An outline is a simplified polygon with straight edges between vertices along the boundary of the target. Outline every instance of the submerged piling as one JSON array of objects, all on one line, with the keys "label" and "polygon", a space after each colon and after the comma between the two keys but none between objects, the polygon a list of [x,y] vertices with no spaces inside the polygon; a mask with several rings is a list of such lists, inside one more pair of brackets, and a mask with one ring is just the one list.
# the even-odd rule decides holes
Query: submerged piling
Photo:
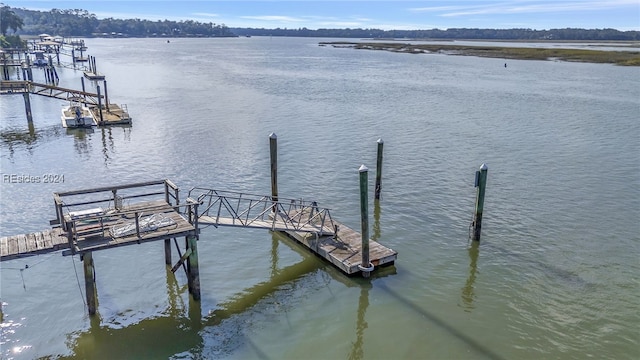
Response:
[{"label": "submerged piling", "polygon": [[361,225],[361,231],[362,241],[361,245],[362,249],[361,252],[362,254],[361,263],[358,267],[362,272],[363,277],[368,278],[372,270],[373,272],[374,266],[370,263],[369,250],[369,234],[368,211],[368,169],[365,165],[361,165],[359,169],[360,189]]},{"label": "submerged piling", "polygon": [[483,163],[480,167],[479,171],[476,172],[476,178],[475,185],[478,189],[477,193],[475,211],[473,222],[472,224],[473,228],[472,240],[480,242],[482,220],[483,206],[484,201],[486,184],[487,180],[487,173],[488,169],[487,165]]}]

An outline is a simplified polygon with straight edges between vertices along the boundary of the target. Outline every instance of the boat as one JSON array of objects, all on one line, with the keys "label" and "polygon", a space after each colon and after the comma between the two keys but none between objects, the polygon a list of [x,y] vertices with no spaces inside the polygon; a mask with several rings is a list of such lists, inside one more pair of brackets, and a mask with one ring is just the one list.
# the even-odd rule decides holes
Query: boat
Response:
[{"label": "boat", "polygon": [[71,98],[69,106],[63,108],[61,117],[62,123],[63,128],[81,128],[92,127],[98,125],[92,113],[89,108],[78,99]]}]

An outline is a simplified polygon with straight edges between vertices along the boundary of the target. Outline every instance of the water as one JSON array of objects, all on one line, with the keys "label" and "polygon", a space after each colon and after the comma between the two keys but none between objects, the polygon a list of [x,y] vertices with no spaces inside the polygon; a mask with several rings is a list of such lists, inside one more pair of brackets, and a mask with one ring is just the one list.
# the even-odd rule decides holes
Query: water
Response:
[{"label": "water", "polygon": [[[133,125],[85,132],[62,130],[59,115],[63,101],[31,96],[34,128],[28,129],[21,96],[0,96],[1,174],[64,174],[63,184],[2,183],[0,195],[2,236],[42,230],[54,216],[51,192],[169,178],[185,191],[194,185],[261,194],[270,193],[268,135],[275,131],[279,141],[279,195],[317,201],[350,227],[359,228],[358,167],[365,163],[375,175],[376,139],[385,140],[382,202],[370,205],[372,236],[400,253],[397,262],[371,279],[349,278],[277,235],[262,230],[206,228],[199,243],[202,302],[190,301],[183,272],[167,273],[160,242],[131,246],[95,253],[100,317],[90,319],[84,311],[81,261],[58,253],[2,262],[2,358],[49,358],[266,358],[585,359],[631,359],[640,356],[638,323],[640,216],[640,68],[593,64],[509,60],[505,69],[504,60],[438,55],[414,55],[320,47],[317,39],[257,37],[222,39],[88,39],[89,53],[97,58],[98,71],[107,74],[110,101],[127,104],[134,119]],[[484,162],[489,168],[480,248],[468,248],[468,231],[475,199],[474,172]],[[81,71],[59,70],[63,86],[80,88]]]}]

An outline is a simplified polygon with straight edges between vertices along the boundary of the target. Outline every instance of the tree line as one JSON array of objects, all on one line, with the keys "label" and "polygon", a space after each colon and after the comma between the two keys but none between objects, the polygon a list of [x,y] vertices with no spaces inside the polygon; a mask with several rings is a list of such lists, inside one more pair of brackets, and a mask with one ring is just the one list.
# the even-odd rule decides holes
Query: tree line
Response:
[{"label": "tree line", "polygon": [[[640,41],[640,31],[621,31],[614,29],[584,29],[572,28],[541,30],[523,28],[505,29],[453,28],[443,30],[438,29],[422,30],[391,30],[352,28],[340,29],[319,29],[315,30],[304,28],[289,29],[285,28],[268,29],[262,28],[229,28],[224,24],[204,23],[191,20],[183,21],[154,21],[139,19],[100,19],[86,10],[78,9],[53,9],[49,11],[40,11],[8,7],[0,3],[3,16],[8,15],[9,23],[3,17],[0,23],[4,36],[7,30],[12,29],[15,35],[34,35],[45,33],[53,35],[82,37],[103,36],[149,37],[159,36],[172,37],[217,37],[240,36],[283,36],[345,38],[366,38],[455,39],[520,40],[571,40],[576,41],[593,40]],[[19,26],[14,26],[18,18],[21,22]]]},{"label": "tree line", "polygon": [[112,18],[98,19],[96,15],[82,9],[53,9],[49,11],[40,11],[2,6],[3,11],[8,11],[12,12],[23,21],[23,25],[15,33],[19,35],[36,35],[44,33],[55,36],[72,37],[113,36],[144,37],[160,36],[175,37],[197,36],[208,37],[222,37],[235,36],[226,25],[222,24],[196,22],[191,20],[183,21],[155,21],[140,19],[129,19],[125,20]]},{"label": "tree line", "polygon": [[621,31],[614,29],[586,29],[572,28],[541,30],[536,30],[524,28],[502,29],[454,28],[443,30],[438,29],[422,30],[402,30],[358,29],[322,29],[312,30],[305,28],[292,29],[280,28],[273,29],[257,28],[230,28],[234,33],[241,36],[284,36],[346,38],[396,39],[400,38],[415,39],[453,39],[494,40],[565,40],[582,41],[586,40],[631,41],[640,41],[640,31]]}]

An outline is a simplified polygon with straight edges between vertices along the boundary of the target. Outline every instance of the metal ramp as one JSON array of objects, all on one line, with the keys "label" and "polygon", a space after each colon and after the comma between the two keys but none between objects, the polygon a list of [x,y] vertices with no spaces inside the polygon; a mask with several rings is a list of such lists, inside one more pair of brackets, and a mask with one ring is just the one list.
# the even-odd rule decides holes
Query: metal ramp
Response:
[{"label": "metal ramp", "polygon": [[190,190],[188,196],[190,201],[200,203],[197,214],[199,225],[227,226],[259,228],[275,231],[293,231],[313,233],[319,236],[335,236],[335,224],[331,217],[329,209],[319,207],[316,202],[311,202],[300,199],[289,199],[279,198],[275,200],[270,196],[264,196],[235,192],[194,187]]}]

